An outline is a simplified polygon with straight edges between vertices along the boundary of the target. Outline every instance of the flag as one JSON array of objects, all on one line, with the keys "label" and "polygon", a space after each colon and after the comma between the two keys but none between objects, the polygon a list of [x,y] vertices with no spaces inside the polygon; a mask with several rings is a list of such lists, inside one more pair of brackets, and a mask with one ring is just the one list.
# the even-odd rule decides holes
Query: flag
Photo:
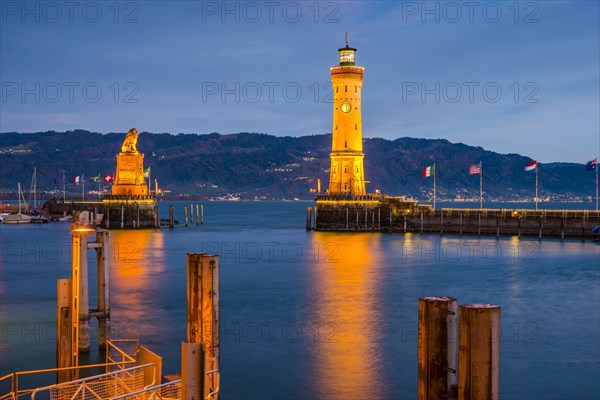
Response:
[{"label": "flag", "polygon": [[587,171],[591,171],[596,170],[597,166],[597,159],[596,159],[589,161],[586,165],[586,169]]},{"label": "flag", "polygon": [[422,176],[425,177],[429,177],[433,175],[435,171],[435,166],[432,165],[422,169]]},{"label": "flag", "polygon": [[94,182],[98,182],[100,178],[99,176],[94,176],[96,177],[91,178]]},{"label": "flag", "polygon": [[146,167],[148,168],[144,169],[144,177],[147,178],[149,177],[150,171],[150,167]]},{"label": "flag", "polygon": [[110,182],[114,181],[114,173],[110,174],[109,174],[103,177],[103,181],[106,182]]},{"label": "flag", "polygon": [[526,164],[525,167],[525,171],[532,171],[536,169],[537,167],[537,161],[535,160],[531,162]]},{"label": "flag", "polygon": [[76,176],[72,178],[71,182],[73,183],[77,183],[81,182],[81,178],[80,176]]},{"label": "flag", "polygon": [[481,173],[481,168],[480,164],[478,165],[471,165],[469,168],[469,173],[470,175],[479,174]]}]

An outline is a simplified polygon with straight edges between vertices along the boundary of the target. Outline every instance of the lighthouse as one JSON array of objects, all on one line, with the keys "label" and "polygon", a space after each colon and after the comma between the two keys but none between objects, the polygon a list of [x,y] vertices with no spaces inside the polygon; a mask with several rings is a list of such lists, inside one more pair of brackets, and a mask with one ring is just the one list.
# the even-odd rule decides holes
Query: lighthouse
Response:
[{"label": "lighthouse", "polygon": [[361,100],[362,85],[364,74],[364,68],[355,65],[355,56],[357,49],[349,46],[348,41],[348,35],[346,32],[346,46],[339,49],[339,64],[331,68],[331,79],[334,98],[333,107],[332,142],[330,177],[328,194],[332,195],[343,194],[351,196],[366,195],[366,184],[364,172],[364,155],[362,145],[362,133]]}]

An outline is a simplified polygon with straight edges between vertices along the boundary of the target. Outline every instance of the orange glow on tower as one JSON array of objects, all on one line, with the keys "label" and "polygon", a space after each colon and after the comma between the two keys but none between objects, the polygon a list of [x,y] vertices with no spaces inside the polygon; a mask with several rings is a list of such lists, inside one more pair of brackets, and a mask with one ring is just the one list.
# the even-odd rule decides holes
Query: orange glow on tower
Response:
[{"label": "orange glow on tower", "polygon": [[346,47],[338,49],[340,60],[339,65],[331,67],[331,75],[334,100],[332,135],[332,151],[330,155],[331,161],[329,189],[329,194],[366,195],[366,183],[364,173],[364,154],[362,150],[362,133],[361,96],[364,68],[355,65],[355,53],[357,49],[348,46],[348,35],[346,33]]}]

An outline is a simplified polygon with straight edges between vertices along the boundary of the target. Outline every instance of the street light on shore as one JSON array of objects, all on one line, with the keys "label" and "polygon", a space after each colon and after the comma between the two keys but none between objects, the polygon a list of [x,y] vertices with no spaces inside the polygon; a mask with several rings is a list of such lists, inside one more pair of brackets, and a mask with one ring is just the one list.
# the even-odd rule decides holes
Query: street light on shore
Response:
[{"label": "street light on shore", "polygon": [[[69,231],[72,236],[72,264],[71,287],[71,327],[72,331],[71,338],[71,366],[78,367],[79,337],[79,332],[80,328],[79,323],[80,310],[82,306],[81,300],[81,287],[82,283],[81,270],[81,265],[82,251],[87,252],[87,243],[84,248],[82,239],[88,234],[95,232],[95,228],[89,225],[77,223],[73,223]],[[78,369],[74,369],[74,379],[78,379]],[[88,304],[82,305],[88,308]]]}]

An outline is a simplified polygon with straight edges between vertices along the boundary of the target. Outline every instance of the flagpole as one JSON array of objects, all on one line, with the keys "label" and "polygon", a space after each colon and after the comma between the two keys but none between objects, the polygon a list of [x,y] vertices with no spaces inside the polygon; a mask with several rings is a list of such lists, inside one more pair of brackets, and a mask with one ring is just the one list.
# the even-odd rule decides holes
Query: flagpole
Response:
[{"label": "flagpole", "polygon": [[98,177],[98,202],[102,201],[101,200],[100,189],[101,191],[101,182],[100,175],[99,171],[97,175]]},{"label": "flagpole", "polygon": [[535,209],[537,212],[538,208],[538,172],[539,164],[536,160],[536,184],[535,201]]},{"label": "flagpole", "polygon": [[85,202],[84,192],[85,192],[84,188],[85,184],[84,176],[83,174],[81,178],[82,186],[82,202]]},{"label": "flagpole", "polygon": [[482,161],[480,161],[480,209],[482,209],[482,177],[483,173],[482,166]]},{"label": "flagpole", "polygon": [[436,164],[434,161],[433,168],[433,178],[434,188],[433,186],[434,198],[433,205],[434,211],[436,208]]},{"label": "flagpole", "polygon": [[148,192],[149,190],[148,194],[151,195],[151,169],[149,166],[148,169],[149,167],[148,172]]},{"label": "flagpole", "polygon": [[598,212],[598,162],[596,162],[596,212]]},{"label": "flagpole", "polygon": [[63,168],[62,181],[63,179],[63,203],[67,202],[66,201],[66,193],[65,195],[66,190],[65,173]]}]

